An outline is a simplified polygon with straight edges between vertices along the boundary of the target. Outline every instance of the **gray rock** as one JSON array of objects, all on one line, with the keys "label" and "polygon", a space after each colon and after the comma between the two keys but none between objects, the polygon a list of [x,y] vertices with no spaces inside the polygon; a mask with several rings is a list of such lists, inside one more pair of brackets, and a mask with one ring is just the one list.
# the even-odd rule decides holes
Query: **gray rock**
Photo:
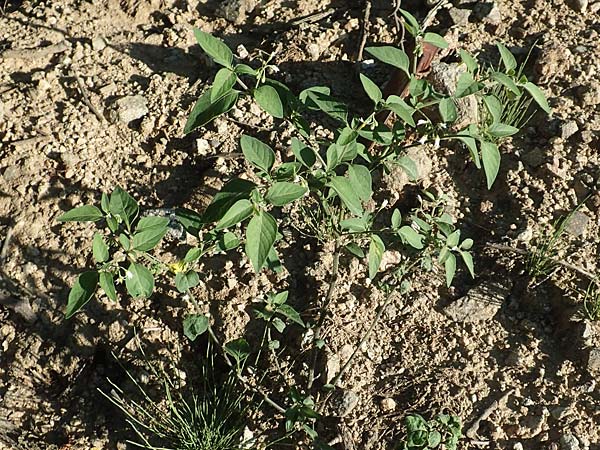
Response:
[{"label": "gray rock", "polygon": [[562,406],[558,406],[556,407],[555,407],[550,411],[552,416],[553,417],[557,420],[561,420],[572,414],[573,412],[571,408],[567,406],[567,407]]},{"label": "gray rock", "polygon": [[582,236],[585,232],[590,221],[590,217],[583,212],[579,211],[575,211],[570,217],[569,221],[566,225],[565,230],[570,234],[576,237]]},{"label": "gray rock", "polygon": [[562,124],[561,129],[561,135],[562,139],[566,140],[570,138],[572,136],[579,131],[579,127],[575,121],[571,120],[566,122]]},{"label": "gray rock", "polygon": [[326,384],[330,383],[333,379],[340,371],[340,359],[337,354],[327,353],[326,355],[325,372],[324,376]]},{"label": "gray rock", "polygon": [[471,10],[467,9],[455,8],[451,8],[448,12],[453,23],[458,26],[462,26],[468,24],[470,15],[471,15]]},{"label": "gray rock", "polygon": [[354,392],[350,390],[342,390],[341,394],[336,403],[336,412],[339,417],[345,417],[351,413],[354,408],[358,405],[359,400],[359,396]]},{"label": "gray rock", "polygon": [[97,37],[92,40],[92,48],[94,51],[98,51],[98,52],[103,50],[106,48],[107,44],[106,40],[102,37]]},{"label": "gray rock", "polygon": [[498,25],[502,22],[502,17],[499,8],[495,2],[480,2],[475,5],[473,10],[474,14],[478,19],[493,25]]},{"label": "gray rock", "polygon": [[543,152],[539,147],[535,147],[535,148],[529,151],[522,155],[522,160],[530,166],[535,168],[541,166],[545,161],[545,156]]},{"label": "gray rock", "polygon": [[512,287],[511,285],[490,281],[486,281],[471,289],[466,296],[462,297],[446,307],[442,312],[454,321],[468,323],[485,321],[494,317],[509,294]]},{"label": "gray rock", "polygon": [[[432,170],[433,164],[432,160],[430,156],[433,152],[430,146],[423,145],[423,146],[412,147],[407,150],[405,155],[413,161],[417,169],[417,180],[426,180],[430,175]],[[401,166],[395,164],[390,167],[390,173],[385,176],[386,183],[391,191],[397,194],[400,194],[406,185],[410,183],[410,180],[406,172]]]},{"label": "gray rock", "polygon": [[140,95],[133,95],[124,97],[116,101],[116,111],[118,120],[126,124],[143,117],[149,112],[146,99]]},{"label": "gray rock", "polygon": [[258,0],[224,0],[217,10],[217,14],[229,21],[236,24],[240,24],[246,21],[248,15],[255,9],[259,2]]},{"label": "gray rock", "polygon": [[[456,63],[449,64],[441,62],[433,65],[430,73],[429,78],[434,88],[438,91],[447,94],[454,94],[456,90],[458,78],[466,71],[466,66]],[[456,104],[458,117],[456,121],[452,126],[452,130],[459,130],[472,123],[477,123],[479,119],[477,99],[472,95],[457,99]],[[430,114],[437,114],[437,110],[432,110]]]},{"label": "gray rock", "polygon": [[600,374],[600,348],[594,348],[590,350],[588,358],[588,362],[587,367],[588,371],[592,374]]},{"label": "gray rock", "polygon": [[561,436],[560,441],[560,446],[561,450],[578,450],[580,449],[579,442],[575,436],[571,434],[568,433]]}]

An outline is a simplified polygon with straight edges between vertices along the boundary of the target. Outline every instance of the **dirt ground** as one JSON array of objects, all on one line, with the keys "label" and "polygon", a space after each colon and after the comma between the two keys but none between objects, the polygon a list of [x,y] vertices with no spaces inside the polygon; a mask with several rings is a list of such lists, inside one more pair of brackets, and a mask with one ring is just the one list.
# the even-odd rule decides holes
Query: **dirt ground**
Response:
[{"label": "dirt ground", "polygon": [[[217,70],[196,45],[192,31],[195,26],[223,38],[242,60],[260,51],[275,51],[280,78],[297,91],[319,83],[332,86],[332,94],[350,102],[358,111],[365,100],[353,63],[363,30],[364,2],[327,0],[105,0],[0,1],[0,384],[0,449],[125,449],[128,435],[123,419],[95,388],[107,389],[106,378],[119,370],[110,352],[134,360],[132,341],[135,329],[155,355],[169,355],[177,342],[185,342],[180,321],[191,308],[167,285],[149,300],[93,300],[73,320],[63,320],[69,286],[90,261],[92,228],[77,224],[59,225],[55,219],[69,208],[94,201],[120,184],[146,208],[186,207],[201,210],[229,177],[246,170],[237,156],[240,133],[253,133],[288,150],[290,133],[248,101],[208,127],[183,136],[188,110]],[[482,175],[458,148],[425,149],[417,155],[422,187],[445,190],[461,226],[475,241],[476,280],[461,272],[451,289],[446,289],[441,274],[416,275],[412,294],[395,299],[340,384],[351,404],[324,433],[339,441],[335,448],[364,449],[393,448],[407,411],[431,415],[446,409],[462,417],[466,430],[477,421],[478,431],[461,441],[459,448],[600,450],[600,325],[582,317],[580,289],[586,289],[585,279],[562,267],[551,279],[534,286],[526,283],[521,255],[485,246],[490,242],[524,249],[555,220],[582,204],[569,228],[562,259],[590,273],[598,273],[600,257],[600,0],[499,0],[492,2],[456,0],[438,13],[432,27],[454,45],[496,62],[495,41],[503,41],[521,60],[535,44],[526,72],[545,92],[554,111],[551,117],[536,115],[521,134],[502,148],[502,166],[496,184],[488,192]],[[287,288],[297,309],[310,313],[311,301],[324,293],[332,260],[328,250],[290,239],[281,252],[287,269],[282,274],[254,273],[241,254],[211,261],[213,275],[196,292],[225,339],[237,337],[248,327],[250,302],[266,290]],[[364,260],[342,260],[342,276],[326,326],[327,368],[344,361],[373,318],[382,295],[368,283]],[[397,43],[391,2],[374,0],[366,30],[368,43]],[[402,5],[423,20],[429,7],[425,1],[405,0]],[[120,99],[141,95],[139,119],[127,121],[127,114],[135,114]],[[402,188],[393,176],[381,181],[392,197],[400,197]],[[373,71],[373,78],[383,83],[388,73]],[[488,417],[479,418],[494,401],[499,402]]]}]

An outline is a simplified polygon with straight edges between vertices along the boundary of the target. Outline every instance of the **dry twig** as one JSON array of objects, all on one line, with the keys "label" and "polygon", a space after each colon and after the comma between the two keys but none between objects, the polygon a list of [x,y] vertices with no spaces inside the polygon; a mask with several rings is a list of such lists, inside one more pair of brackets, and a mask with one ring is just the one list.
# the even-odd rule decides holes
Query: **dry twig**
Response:
[{"label": "dry twig", "polygon": [[4,59],[32,59],[41,58],[46,56],[64,52],[71,48],[69,43],[65,40],[58,43],[44,47],[25,49],[12,49],[6,50],[0,54],[0,57]]},{"label": "dry twig", "polygon": [[71,70],[71,74],[75,79],[79,90],[82,96],[83,103],[92,111],[92,113],[96,116],[100,122],[104,122],[104,116],[100,112],[91,102],[85,85],[82,80],[77,73],[73,70]]}]

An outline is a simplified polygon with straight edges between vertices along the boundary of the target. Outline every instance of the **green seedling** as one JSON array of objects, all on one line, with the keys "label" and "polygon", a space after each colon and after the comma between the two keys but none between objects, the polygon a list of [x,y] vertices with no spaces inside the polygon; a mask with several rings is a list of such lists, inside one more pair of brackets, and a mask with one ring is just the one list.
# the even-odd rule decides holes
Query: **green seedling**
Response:
[{"label": "green seedling", "polygon": [[458,442],[462,435],[462,426],[459,418],[452,415],[440,414],[434,419],[427,421],[421,416],[417,414],[406,416],[405,429],[405,437],[401,441],[397,447],[398,450],[418,450],[437,449],[456,450]]}]

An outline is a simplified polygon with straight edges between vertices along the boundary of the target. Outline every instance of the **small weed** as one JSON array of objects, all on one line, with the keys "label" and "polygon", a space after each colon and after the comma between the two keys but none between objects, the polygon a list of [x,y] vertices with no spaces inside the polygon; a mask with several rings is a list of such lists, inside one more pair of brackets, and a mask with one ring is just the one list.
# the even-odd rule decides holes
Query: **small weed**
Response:
[{"label": "small weed", "polygon": [[117,386],[111,382],[113,389],[110,395],[102,393],[126,415],[127,421],[142,442],[128,442],[139,447],[152,450],[236,450],[244,447],[243,436],[248,402],[247,394],[239,385],[235,376],[231,373],[218,383],[216,379],[213,357],[210,348],[202,364],[202,385],[198,390],[188,385],[182,389],[164,369],[157,370],[151,365],[147,364],[156,378],[163,385],[163,395],[155,401],[128,371],[128,375],[141,394],[142,400],[137,402],[130,398]]},{"label": "small weed", "polygon": [[407,416],[405,425],[406,429],[405,437],[398,446],[396,450],[418,450],[437,449],[456,450],[458,442],[462,434],[462,426],[459,418],[452,415],[440,414],[434,419],[427,421],[421,416],[416,414]]},{"label": "small weed", "polygon": [[552,225],[550,232],[543,234],[534,241],[532,250],[528,253],[525,268],[527,273],[535,280],[541,279],[544,280],[550,277],[559,266],[556,260],[565,246],[565,241],[562,239],[567,225],[576,209],[565,217],[558,218]]},{"label": "small weed", "polygon": [[589,285],[584,295],[583,305],[584,311],[587,317],[591,320],[600,320],[600,288],[596,282],[592,281]]}]

